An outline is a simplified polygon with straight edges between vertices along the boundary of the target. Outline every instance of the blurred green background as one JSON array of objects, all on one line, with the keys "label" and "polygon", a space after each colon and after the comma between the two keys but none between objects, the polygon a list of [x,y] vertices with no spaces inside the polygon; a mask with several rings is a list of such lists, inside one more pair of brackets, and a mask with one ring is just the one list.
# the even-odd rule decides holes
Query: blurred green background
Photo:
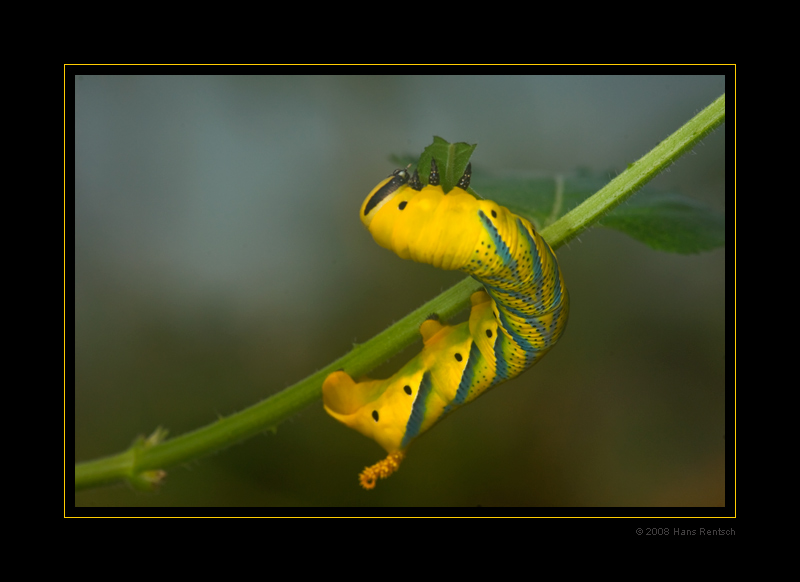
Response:
[{"label": "blurred green background", "polygon": [[[724,76],[593,77],[101,77],[75,77],[75,385],[75,461],[117,453],[161,424],[176,436],[244,408],[288,386],[334,360],[464,277],[400,259],[376,245],[357,217],[358,207],[374,185],[394,169],[389,154],[419,154],[434,136],[478,144],[472,164],[488,171],[533,170],[554,174],[586,169],[610,179],[725,91]],[[724,506],[724,249],[690,257],[659,253],[615,231],[595,227],[557,252],[571,296],[571,320],[560,344],[537,366],[456,413],[416,441],[399,472],[369,493],[358,488],[357,473],[385,455],[378,445],[326,416],[320,401],[277,429],[207,457],[171,468],[165,485],[156,493],[139,493],[122,484],[74,494],[77,506],[479,506]],[[676,190],[724,212],[725,125],[650,184],[660,190]],[[419,349],[419,343],[373,374],[388,376]]]}]

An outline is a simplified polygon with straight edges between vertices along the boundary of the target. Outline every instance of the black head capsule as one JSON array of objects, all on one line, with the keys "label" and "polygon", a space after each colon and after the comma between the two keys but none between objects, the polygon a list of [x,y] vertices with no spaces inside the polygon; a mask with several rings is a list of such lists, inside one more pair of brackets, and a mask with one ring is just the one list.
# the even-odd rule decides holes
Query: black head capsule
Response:
[{"label": "black head capsule", "polygon": [[467,166],[464,173],[456,186],[466,191],[469,186],[471,178],[471,161]]},{"label": "black head capsule", "polygon": [[371,210],[379,203],[409,181],[409,176],[406,169],[398,169],[393,172],[389,180],[373,194],[364,208],[364,216],[368,215]]},{"label": "black head capsule", "polygon": [[416,191],[421,191],[423,187],[417,170],[416,169],[409,182],[409,186]]},{"label": "black head capsule", "polygon": [[431,158],[431,170],[429,176],[429,180],[428,184],[432,186],[436,186],[440,184],[440,178],[437,166],[434,158]]}]

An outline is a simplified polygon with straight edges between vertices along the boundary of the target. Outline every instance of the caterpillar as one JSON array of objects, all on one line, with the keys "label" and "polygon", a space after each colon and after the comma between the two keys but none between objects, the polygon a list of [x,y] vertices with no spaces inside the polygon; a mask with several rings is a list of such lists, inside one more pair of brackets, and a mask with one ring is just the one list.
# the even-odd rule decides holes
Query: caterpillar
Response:
[{"label": "caterpillar", "polygon": [[389,454],[387,458],[364,470],[359,477],[362,487],[372,490],[378,478],[386,478],[397,470],[411,442],[455,409],[470,402],[493,387],[524,372],[550,350],[566,329],[569,306],[568,294],[554,252],[529,221],[494,202],[478,199],[467,191],[471,176],[470,163],[456,186],[446,194],[442,188],[436,163],[433,158],[427,185],[423,185],[417,170],[411,177],[406,169],[396,170],[373,189],[361,205],[360,218],[377,243],[402,257],[448,270],[460,269],[482,283],[485,288],[472,294],[469,321],[453,326],[442,324],[434,314],[419,326],[424,345],[422,351],[390,378],[384,380],[362,379],[359,383],[342,370],[326,377],[322,389],[325,410],[335,419],[377,441]]}]

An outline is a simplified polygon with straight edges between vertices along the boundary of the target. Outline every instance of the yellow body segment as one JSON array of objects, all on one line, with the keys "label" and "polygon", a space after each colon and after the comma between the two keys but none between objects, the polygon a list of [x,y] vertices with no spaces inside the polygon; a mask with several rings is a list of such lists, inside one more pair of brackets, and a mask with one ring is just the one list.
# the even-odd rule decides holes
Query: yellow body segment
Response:
[{"label": "yellow body segment", "polygon": [[[470,321],[454,326],[444,325],[435,320],[426,320],[420,327],[424,342],[422,351],[393,376],[385,380],[362,379],[356,383],[346,372],[338,371],[330,374],[323,383],[323,400],[326,411],[337,420],[376,441],[390,454],[406,447],[403,443],[407,424],[425,372],[430,372],[432,388],[426,399],[426,415],[420,427],[420,434],[440,420],[447,405],[453,402],[460,378],[468,358],[456,359],[455,354],[468,354],[472,341],[469,328],[496,329],[496,321],[491,312],[491,301],[484,291],[473,294],[473,304]],[[489,386],[490,376],[484,372],[484,389]],[[441,358],[442,353],[452,353],[452,358]],[[475,392],[470,400],[479,395]]]}]

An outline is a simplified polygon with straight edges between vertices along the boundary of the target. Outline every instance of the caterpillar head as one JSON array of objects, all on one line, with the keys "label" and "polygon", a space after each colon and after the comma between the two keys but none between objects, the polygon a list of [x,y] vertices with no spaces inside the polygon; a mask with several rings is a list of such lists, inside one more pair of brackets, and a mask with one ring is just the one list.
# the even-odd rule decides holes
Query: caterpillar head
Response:
[{"label": "caterpillar head", "polygon": [[[390,202],[409,188],[409,183],[411,180],[407,168],[396,170],[388,177],[379,183],[369,194],[362,205],[360,216],[364,225],[369,228],[373,218],[383,206]],[[419,184],[419,178],[416,171],[412,182],[413,186]]]},{"label": "caterpillar head", "polygon": [[[369,194],[362,205],[360,215],[363,224],[369,229],[373,219],[383,206],[395,200],[398,206],[402,210],[412,196],[424,188],[417,170],[411,176],[408,171],[410,165],[405,168],[396,170],[389,176],[380,182]],[[434,158],[431,158],[431,168],[428,180],[428,186],[441,188],[439,172]],[[456,187],[466,191],[470,184],[471,172],[471,162],[466,168]]]}]

